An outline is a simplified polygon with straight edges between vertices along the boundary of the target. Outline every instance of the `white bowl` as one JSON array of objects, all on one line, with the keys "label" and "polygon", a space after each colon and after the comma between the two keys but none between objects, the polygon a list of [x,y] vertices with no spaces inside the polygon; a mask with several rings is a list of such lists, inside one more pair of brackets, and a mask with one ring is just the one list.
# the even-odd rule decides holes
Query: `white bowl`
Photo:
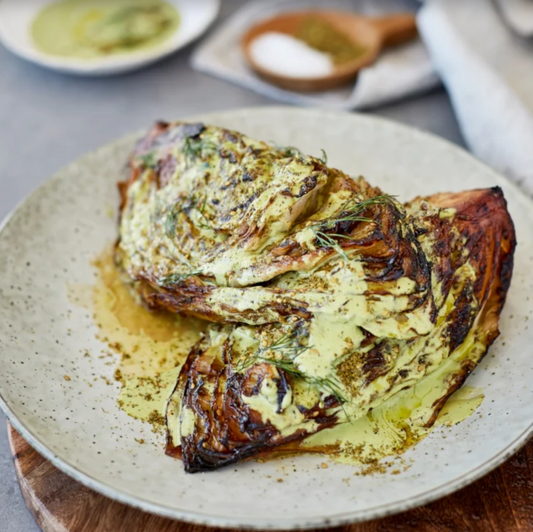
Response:
[{"label": "white bowl", "polygon": [[180,23],[174,34],[159,45],[133,52],[92,59],[84,59],[56,56],[42,52],[34,46],[31,34],[31,26],[36,16],[47,4],[54,3],[49,0],[0,0],[0,41],[10,50],[21,57],[42,66],[66,73],[90,76],[111,75],[137,69],[157,61],[175,52],[203,34],[216,17],[220,8],[220,0],[168,0],[180,12]]}]

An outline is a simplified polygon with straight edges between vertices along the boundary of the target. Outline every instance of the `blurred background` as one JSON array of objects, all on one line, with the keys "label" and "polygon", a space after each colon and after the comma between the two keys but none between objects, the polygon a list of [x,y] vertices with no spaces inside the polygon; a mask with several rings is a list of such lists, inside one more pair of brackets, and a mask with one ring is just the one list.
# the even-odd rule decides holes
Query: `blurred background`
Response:
[{"label": "blurred background", "polygon": [[[62,74],[22,59],[5,48],[0,46],[0,121],[2,125],[0,156],[0,216],[4,216],[31,190],[66,164],[90,150],[137,129],[145,128],[155,120],[161,118],[172,119],[211,111],[258,105],[276,105],[277,101],[221,79],[195,70],[190,65],[191,53],[233,17],[238,10],[252,3],[245,0],[223,0],[216,20],[211,29],[199,41],[189,45],[157,63],[142,69],[118,75],[94,78]],[[435,132],[458,143],[462,140],[445,94],[441,87],[434,87],[430,93],[398,103],[377,107],[373,112]],[[400,10],[415,11],[420,5],[414,1],[400,1]],[[359,7],[357,2],[345,2],[353,9]],[[369,1],[362,3],[362,7],[379,3]]]},{"label": "blurred background", "polygon": [[[293,105],[328,108],[338,112],[372,113],[426,130],[465,148],[518,183],[527,193],[533,190],[533,0],[430,0],[424,3],[414,0],[180,0],[155,10],[152,0],[111,0],[104,9],[97,0],[67,0],[60,10],[55,3],[42,0],[0,0],[0,93],[0,219],[7,215],[25,196],[69,162],[94,149],[128,133],[146,128],[157,119],[171,120],[214,111],[254,106]],[[39,530],[27,510],[18,489],[4,430],[0,430],[0,531],[30,532]],[[281,21],[264,28],[263,22],[308,9],[342,10],[341,20],[314,18],[297,27]],[[92,14],[85,13],[83,2],[89,2]],[[147,9],[138,20],[138,4]]]}]

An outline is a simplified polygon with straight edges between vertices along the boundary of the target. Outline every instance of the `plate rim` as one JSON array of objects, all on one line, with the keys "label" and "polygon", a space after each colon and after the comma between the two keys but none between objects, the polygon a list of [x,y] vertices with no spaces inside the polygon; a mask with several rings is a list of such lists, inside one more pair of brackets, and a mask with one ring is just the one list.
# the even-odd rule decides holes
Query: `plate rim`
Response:
[{"label": "plate rim", "polygon": [[[496,468],[517,451],[533,437],[533,422],[514,440],[504,448],[474,469],[439,486],[412,497],[363,510],[348,511],[327,517],[312,516],[308,519],[296,518],[262,518],[254,520],[242,517],[238,518],[178,509],[144,500],[115,489],[81,471],[61,458],[42,444],[25,423],[18,419],[0,393],[0,407],[16,430],[27,440],[30,445],[62,472],[89,488],[111,499],[146,512],[189,523],[226,528],[271,530],[293,530],[341,526],[390,516],[431,502],[464,488]],[[496,182],[503,183],[514,190],[518,199],[533,211],[533,202],[519,186],[474,156],[463,148],[436,134],[397,121],[366,113],[349,113],[331,110],[299,108],[289,106],[275,105],[238,108],[178,118],[189,121],[216,121],[236,113],[268,113],[274,111],[301,114],[330,115],[370,122],[377,122],[385,127],[430,140],[450,149],[471,163],[475,164],[494,177]],[[0,224],[0,238],[5,227],[26,202],[63,177],[73,165],[77,165],[114,145],[134,141],[146,130],[138,130],[92,150],[66,165],[19,202]],[[533,221],[533,214],[528,215]]]}]

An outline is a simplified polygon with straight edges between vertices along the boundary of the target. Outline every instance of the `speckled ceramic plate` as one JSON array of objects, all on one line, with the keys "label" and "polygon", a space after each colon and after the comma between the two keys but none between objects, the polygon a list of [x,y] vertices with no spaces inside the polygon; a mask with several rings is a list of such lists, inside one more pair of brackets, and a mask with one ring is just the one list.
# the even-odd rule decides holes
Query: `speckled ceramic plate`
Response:
[{"label": "speckled ceramic plate", "polygon": [[415,195],[496,185],[503,187],[517,229],[518,239],[515,273],[501,321],[502,335],[467,382],[484,390],[485,400],[473,416],[451,429],[438,429],[403,456],[409,468],[396,475],[356,476],[354,466],[332,464],[326,469],[319,467],[324,458],[306,456],[264,463],[250,462],[208,474],[185,475],[181,463],[165,456],[159,445],[139,445],[135,439],[157,442],[149,426],[132,419],[116,407],[118,384],[108,385],[100,378],[90,387],[85,383],[90,375],[111,377],[114,369],[96,356],[83,357],[85,350],[97,355],[106,347],[97,340],[90,312],[69,304],[66,283],[90,283],[94,274],[90,262],[116,235],[115,223],[107,210],[118,203],[115,186],[136,136],[117,141],[70,165],[29,197],[4,224],[0,239],[0,403],[18,430],[44,455],[66,473],[107,496],[148,511],[175,518],[211,525],[268,528],[298,528],[341,524],[385,515],[422,504],[460,488],[497,466],[526,441],[533,427],[533,331],[528,320],[532,312],[533,204],[516,187],[460,149],[425,133],[369,116],[271,107],[234,111],[194,118],[235,129],[257,138],[300,147],[303,151],[318,155],[324,147],[331,164],[355,175],[362,174],[391,193],[406,199]]}]

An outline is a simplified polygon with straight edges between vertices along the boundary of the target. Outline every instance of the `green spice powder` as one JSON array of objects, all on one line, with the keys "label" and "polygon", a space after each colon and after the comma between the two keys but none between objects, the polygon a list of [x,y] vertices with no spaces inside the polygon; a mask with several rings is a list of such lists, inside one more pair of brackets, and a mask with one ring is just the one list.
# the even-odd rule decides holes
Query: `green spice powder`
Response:
[{"label": "green spice powder", "polygon": [[366,49],[362,46],[356,43],[343,33],[338,31],[331,25],[325,21],[318,18],[310,17],[304,20],[295,35],[295,37],[303,41],[311,47],[322,52],[329,54],[336,65],[340,65],[355,59],[359,57],[365,53]]}]

